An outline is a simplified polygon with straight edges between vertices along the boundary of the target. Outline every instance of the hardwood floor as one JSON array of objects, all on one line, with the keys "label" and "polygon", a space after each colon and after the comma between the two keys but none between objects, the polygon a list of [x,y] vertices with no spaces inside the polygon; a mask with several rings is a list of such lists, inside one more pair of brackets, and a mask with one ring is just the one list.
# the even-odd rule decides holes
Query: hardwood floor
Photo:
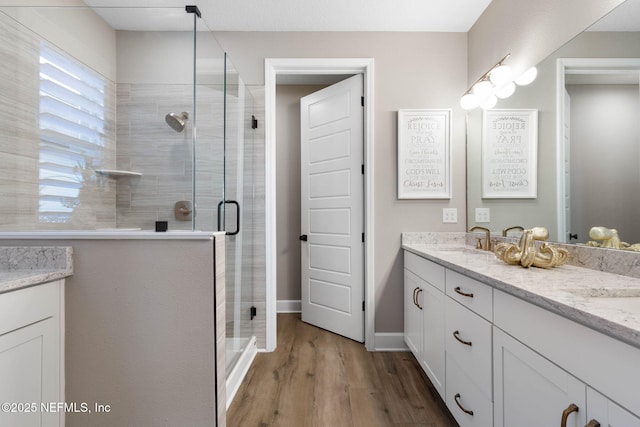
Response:
[{"label": "hardwood floor", "polygon": [[305,427],[396,426],[400,427],[419,426],[440,427],[457,425],[422,372],[415,358],[408,352],[367,352],[364,345],[301,322],[299,314],[278,314],[278,347],[274,353],[259,353],[240,387],[227,413],[227,427],[264,427],[268,426]]}]

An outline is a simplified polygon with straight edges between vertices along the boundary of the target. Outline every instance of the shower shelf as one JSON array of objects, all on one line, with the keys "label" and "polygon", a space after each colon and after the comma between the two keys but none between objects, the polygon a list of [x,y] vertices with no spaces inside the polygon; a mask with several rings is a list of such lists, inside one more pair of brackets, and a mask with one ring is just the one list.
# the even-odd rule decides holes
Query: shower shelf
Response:
[{"label": "shower shelf", "polygon": [[115,178],[119,177],[134,176],[142,176],[142,173],[130,171],[110,169],[100,169],[95,171],[96,173],[97,174],[106,176],[110,176]]}]

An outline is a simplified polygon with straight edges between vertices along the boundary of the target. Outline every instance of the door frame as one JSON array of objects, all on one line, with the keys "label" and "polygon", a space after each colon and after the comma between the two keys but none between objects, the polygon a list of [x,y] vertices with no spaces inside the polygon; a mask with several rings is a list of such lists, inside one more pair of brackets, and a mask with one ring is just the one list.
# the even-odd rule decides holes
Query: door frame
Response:
[{"label": "door frame", "polygon": [[364,78],[364,172],[364,229],[365,233],[364,260],[365,335],[365,347],[370,351],[375,350],[375,318],[374,253],[375,242],[374,235],[374,111],[373,85],[374,60],[370,58],[265,58],[265,204],[266,260],[266,351],[274,351],[277,345],[277,303],[276,194],[276,82],[278,75],[328,75],[363,74]]}]

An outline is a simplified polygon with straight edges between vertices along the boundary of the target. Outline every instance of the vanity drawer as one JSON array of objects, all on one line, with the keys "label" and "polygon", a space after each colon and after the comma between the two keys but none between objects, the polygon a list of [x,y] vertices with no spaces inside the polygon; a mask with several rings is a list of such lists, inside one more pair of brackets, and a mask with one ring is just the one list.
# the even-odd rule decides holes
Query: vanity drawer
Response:
[{"label": "vanity drawer", "polygon": [[450,270],[446,270],[446,294],[466,307],[488,320],[492,322],[493,314],[492,287],[456,272]]},{"label": "vanity drawer", "polygon": [[493,426],[493,407],[492,400],[486,397],[476,385],[468,376],[451,355],[447,353],[446,358],[446,404],[456,420],[461,427],[473,426],[482,427]]},{"label": "vanity drawer", "polygon": [[405,250],[404,253],[404,267],[443,292],[445,289],[445,267],[421,257]]},{"label": "vanity drawer", "polygon": [[[459,367],[475,384],[480,392],[491,401],[492,395],[492,328],[491,324],[452,299],[447,297],[445,305],[445,349],[448,357],[455,359]],[[447,376],[449,371],[447,364]]]}]

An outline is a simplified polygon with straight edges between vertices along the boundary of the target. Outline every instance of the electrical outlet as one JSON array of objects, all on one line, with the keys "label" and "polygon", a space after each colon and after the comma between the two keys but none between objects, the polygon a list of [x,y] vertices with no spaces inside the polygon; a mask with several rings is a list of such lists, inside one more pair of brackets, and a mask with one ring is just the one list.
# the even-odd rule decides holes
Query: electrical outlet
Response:
[{"label": "electrical outlet", "polygon": [[475,222],[478,223],[489,223],[490,221],[490,208],[475,208]]},{"label": "electrical outlet", "polygon": [[442,222],[445,223],[457,223],[457,208],[443,208],[443,218]]}]

